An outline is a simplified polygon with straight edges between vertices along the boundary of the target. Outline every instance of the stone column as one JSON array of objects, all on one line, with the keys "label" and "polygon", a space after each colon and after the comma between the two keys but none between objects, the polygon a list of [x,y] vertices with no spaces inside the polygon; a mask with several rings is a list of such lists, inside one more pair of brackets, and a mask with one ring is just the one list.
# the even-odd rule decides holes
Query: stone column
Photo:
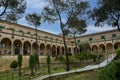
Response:
[{"label": "stone column", "polygon": [[47,55],[46,50],[46,43],[45,46],[45,55],[44,53],[45,57]]},{"label": "stone column", "polygon": [[38,55],[40,55],[40,45],[38,43]]},{"label": "stone column", "polygon": [[21,52],[22,56],[23,55],[24,45],[22,41]]},{"label": "stone column", "polygon": [[12,55],[16,54],[14,52],[14,48],[13,50],[14,46],[13,48],[14,44],[13,46],[13,39],[11,42],[11,55]]},{"label": "stone column", "polygon": [[33,53],[32,42],[31,44],[31,51],[30,55],[34,54]]},{"label": "stone column", "polygon": [[57,44],[56,47],[56,55],[58,55],[57,52]]}]

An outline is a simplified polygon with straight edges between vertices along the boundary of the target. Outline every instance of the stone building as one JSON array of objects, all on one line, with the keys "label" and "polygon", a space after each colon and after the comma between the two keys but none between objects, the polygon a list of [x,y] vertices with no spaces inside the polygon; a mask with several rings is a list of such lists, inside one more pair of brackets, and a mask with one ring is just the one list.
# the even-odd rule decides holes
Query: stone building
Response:
[{"label": "stone building", "polygon": [[[10,55],[21,54],[26,55],[35,54],[37,50],[36,49],[37,44],[35,39],[36,37],[36,32],[34,28],[32,28],[18,24],[13,23],[1,20],[0,23],[0,55]],[[98,53],[102,54],[107,53],[113,53],[115,49],[120,48],[120,36],[119,38],[120,32],[117,30],[110,30],[108,31],[100,32],[77,37],[76,40],[77,38],[78,47],[79,51],[87,51],[91,52],[95,54]],[[38,31],[38,54],[40,55],[44,55],[48,54],[55,55],[65,54],[63,40],[62,41],[62,36],[53,34],[39,30]],[[66,40],[67,44],[68,52],[74,54],[75,50],[74,42],[73,38],[69,37]]]}]

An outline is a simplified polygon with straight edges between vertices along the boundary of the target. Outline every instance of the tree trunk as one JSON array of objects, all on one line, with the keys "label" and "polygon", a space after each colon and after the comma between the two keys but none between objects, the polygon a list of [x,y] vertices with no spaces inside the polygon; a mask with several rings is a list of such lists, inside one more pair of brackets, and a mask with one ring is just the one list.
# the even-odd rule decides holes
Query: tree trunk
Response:
[{"label": "tree trunk", "polygon": [[38,36],[37,30],[37,26],[35,26],[36,34],[36,51],[37,49],[36,54],[38,54],[38,41],[37,34]]},{"label": "tree trunk", "polygon": [[75,53],[73,54],[77,54],[78,52],[77,43],[76,38],[74,33],[74,37],[73,35],[74,39],[75,45]]},{"label": "tree trunk", "polygon": [[69,71],[70,69],[69,62],[69,58],[68,55],[69,57],[67,47],[65,39],[65,34],[63,28],[61,28],[63,35],[63,41],[65,49],[66,62],[66,71]]},{"label": "tree trunk", "polygon": [[31,68],[31,76],[33,76],[34,75],[33,68]]}]

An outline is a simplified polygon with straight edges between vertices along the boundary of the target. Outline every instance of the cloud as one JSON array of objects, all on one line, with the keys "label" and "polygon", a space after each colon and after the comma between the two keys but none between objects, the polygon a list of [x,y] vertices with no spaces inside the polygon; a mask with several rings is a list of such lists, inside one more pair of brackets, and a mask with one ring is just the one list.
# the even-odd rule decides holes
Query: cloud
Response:
[{"label": "cloud", "polygon": [[37,11],[41,11],[47,4],[48,6],[48,1],[46,0],[27,0],[27,9],[29,10],[33,10],[33,11],[37,9]]},{"label": "cloud", "polygon": [[46,32],[48,32],[54,34],[60,35],[58,34],[61,32],[56,32],[55,30],[45,29],[39,29]]},{"label": "cloud", "polygon": [[93,25],[88,25],[87,32],[84,34],[89,34],[93,33],[106,31],[115,29],[117,29],[110,26],[106,25],[102,27],[96,27]]}]

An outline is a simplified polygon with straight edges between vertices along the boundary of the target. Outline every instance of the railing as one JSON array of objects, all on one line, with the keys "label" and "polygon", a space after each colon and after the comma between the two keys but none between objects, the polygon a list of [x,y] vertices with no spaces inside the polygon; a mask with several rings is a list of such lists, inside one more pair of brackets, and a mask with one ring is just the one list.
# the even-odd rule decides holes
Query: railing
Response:
[{"label": "railing", "polygon": [[[0,29],[0,33],[8,34],[9,35],[13,35],[14,34],[14,36],[19,36],[33,39],[36,39],[36,35],[24,33],[24,34],[18,31],[14,31],[14,33],[13,32],[12,30],[4,29]],[[43,40],[43,41],[57,43],[62,44],[64,43],[59,40],[56,41],[56,39],[47,39],[43,36],[39,37],[39,34],[38,36],[38,40]]]}]

